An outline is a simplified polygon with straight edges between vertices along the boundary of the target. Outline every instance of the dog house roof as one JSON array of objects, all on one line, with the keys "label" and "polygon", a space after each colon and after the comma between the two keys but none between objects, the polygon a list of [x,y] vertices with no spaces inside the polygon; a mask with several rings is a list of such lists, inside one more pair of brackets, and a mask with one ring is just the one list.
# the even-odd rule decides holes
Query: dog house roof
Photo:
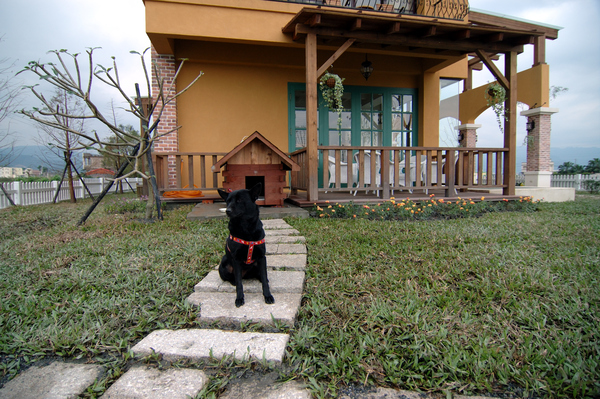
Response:
[{"label": "dog house roof", "polygon": [[226,163],[235,164],[276,164],[281,163],[286,170],[296,171],[300,170],[300,166],[257,131],[256,130],[253,134],[244,140],[216,163],[211,168],[213,172],[218,172]]}]

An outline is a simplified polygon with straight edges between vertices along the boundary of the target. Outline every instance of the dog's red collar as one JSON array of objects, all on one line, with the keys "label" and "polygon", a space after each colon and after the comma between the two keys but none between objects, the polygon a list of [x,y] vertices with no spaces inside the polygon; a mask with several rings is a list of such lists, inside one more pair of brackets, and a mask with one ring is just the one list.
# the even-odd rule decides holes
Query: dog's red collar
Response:
[{"label": "dog's red collar", "polygon": [[235,242],[248,246],[248,253],[247,258],[245,262],[247,264],[251,264],[252,262],[252,256],[255,244],[256,245],[265,244],[265,238],[259,241],[247,241],[231,236],[230,234],[229,239]]}]

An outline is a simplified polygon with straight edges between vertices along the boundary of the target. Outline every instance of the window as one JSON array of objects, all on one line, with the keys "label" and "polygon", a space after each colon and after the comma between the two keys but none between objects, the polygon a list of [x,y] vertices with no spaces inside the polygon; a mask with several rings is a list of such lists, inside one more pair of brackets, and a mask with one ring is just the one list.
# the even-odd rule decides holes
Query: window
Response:
[{"label": "window", "polygon": [[[319,94],[318,128],[319,140],[319,145],[366,146],[388,146],[409,147],[418,145],[417,106],[416,89],[404,89],[351,86],[345,86],[341,123],[338,127],[338,114],[326,108]],[[306,146],[306,113],[305,84],[290,83],[288,87],[289,97],[289,152],[295,151]]]}]

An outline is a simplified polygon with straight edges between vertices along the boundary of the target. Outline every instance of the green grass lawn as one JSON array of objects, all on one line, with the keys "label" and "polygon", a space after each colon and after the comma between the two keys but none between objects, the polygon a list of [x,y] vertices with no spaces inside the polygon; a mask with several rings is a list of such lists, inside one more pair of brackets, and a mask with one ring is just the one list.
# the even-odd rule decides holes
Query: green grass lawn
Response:
[{"label": "green grass lawn", "polygon": [[[599,397],[600,391],[600,197],[586,195],[569,204],[541,204],[536,212],[487,213],[478,218],[418,221],[313,218],[287,220],[307,238],[309,264],[303,305],[292,335],[282,378],[304,378],[318,398],[331,396],[346,385],[366,384],[443,393],[507,393],[535,397]],[[90,202],[12,208],[0,211],[0,296],[0,384],[30,362],[50,355],[104,362],[110,374],[95,390],[101,393],[107,383],[121,374],[131,361],[127,350],[154,329],[196,327],[195,311],[183,302],[197,284],[220,260],[227,231],[225,221],[196,223],[185,219],[190,206],[165,212],[165,221],[151,224],[138,220],[143,214],[115,214],[109,197],[81,229],[74,226]],[[228,375],[227,364],[221,364],[218,378]]]}]

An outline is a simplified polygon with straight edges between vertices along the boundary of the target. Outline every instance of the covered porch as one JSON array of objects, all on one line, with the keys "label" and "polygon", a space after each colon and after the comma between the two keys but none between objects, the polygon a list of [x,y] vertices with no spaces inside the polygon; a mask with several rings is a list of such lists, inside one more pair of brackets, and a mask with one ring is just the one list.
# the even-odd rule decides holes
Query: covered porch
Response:
[{"label": "covered porch", "polygon": [[[495,22],[477,13],[469,13],[470,22],[441,21],[437,19],[404,19],[335,10],[304,8],[283,28],[283,32],[292,35],[295,41],[304,42],[306,83],[306,146],[290,154],[301,167],[301,171],[292,174],[291,185],[292,197],[311,203],[319,202],[324,195],[339,194],[356,196],[360,193],[375,193],[381,200],[397,194],[426,196],[433,189],[449,197],[466,190],[501,188],[503,196],[514,196],[516,182],[517,54],[521,53],[525,44],[535,45],[535,64],[544,63],[545,32],[531,25],[495,26]],[[426,119],[427,111],[419,114],[420,129],[416,146],[404,147],[324,146],[319,136],[318,95],[318,79],[338,59],[352,46],[375,50],[397,51],[417,57],[423,57],[424,75],[432,75],[461,59],[468,59],[469,75],[477,65],[485,64],[506,92],[503,148],[451,148],[422,146],[432,141],[428,136],[428,128],[432,122]],[[320,66],[317,59],[317,50],[321,43],[329,45],[339,42],[339,48]],[[498,54],[504,54],[504,71],[499,70],[491,60]]]}]

